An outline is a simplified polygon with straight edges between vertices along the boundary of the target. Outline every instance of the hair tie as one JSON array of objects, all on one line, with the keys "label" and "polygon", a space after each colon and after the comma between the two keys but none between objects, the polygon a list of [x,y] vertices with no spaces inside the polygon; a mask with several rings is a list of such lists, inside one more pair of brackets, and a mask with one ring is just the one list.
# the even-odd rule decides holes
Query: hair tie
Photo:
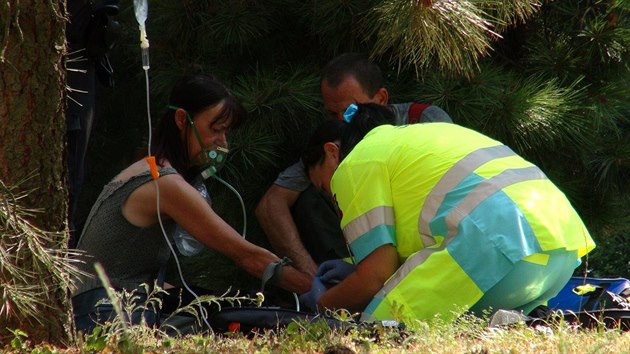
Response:
[{"label": "hair tie", "polygon": [[358,106],[355,104],[353,103],[348,106],[343,115],[344,119],[345,122],[350,123],[351,121],[358,109]]}]

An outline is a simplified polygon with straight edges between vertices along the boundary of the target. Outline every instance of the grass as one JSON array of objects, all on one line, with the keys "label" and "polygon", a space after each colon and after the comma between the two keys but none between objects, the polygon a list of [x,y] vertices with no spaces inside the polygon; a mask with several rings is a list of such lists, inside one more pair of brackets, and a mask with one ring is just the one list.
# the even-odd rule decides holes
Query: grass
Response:
[{"label": "grass", "polygon": [[523,326],[507,329],[487,328],[479,324],[431,325],[425,322],[412,323],[403,333],[397,329],[355,329],[345,332],[332,329],[323,323],[296,323],[280,330],[270,330],[248,337],[241,334],[223,335],[212,334],[187,336],[180,338],[165,337],[161,332],[133,326],[134,340],[105,332],[100,328],[93,333],[80,338],[77,345],[66,348],[56,348],[41,344],[35,347],[30,346],[24,336],[16,335],[18,339],[5,346],[4,351],[39,353],[66,353],[89,352],[114,353],[181,353],[255,353],[308,353],[312,352],[335,353],[515,353],[630,353],[630,336],[626,333],[614,330],[582,330],[568,326],[556,326],[532,328]]},{"label": "grass", "polygon": [[27,332],[13,331],[14,337],[11,342],[3,344],[2,352],[29,353],[84,353],[88,352],[113,353],[339,353],[554,353],[630,353],[630,334],[617,329],[596,328],[586,329],[560,321],[534,327],[518,324],[508,328],[490,328],[486,319],[466,316],[448,323],[437,318],[429,322],[417,321],[406,324],[404,328],[375,325],[356,325],[345,311],[330,315],[341,321],[347,321],[348,329],[331,328],[325,321],[314,322],[296,321],[282,328],[269,329],[248,334],[238,333],[210,333],[173,337],[166,336],[164,329],[153,329],[143,325],[123,326],[117,320],[102,327],[98,327],[91,333],[77,336],[76,343],[65,348],[53,347],[44,343],[35,345],[29,344]]}]

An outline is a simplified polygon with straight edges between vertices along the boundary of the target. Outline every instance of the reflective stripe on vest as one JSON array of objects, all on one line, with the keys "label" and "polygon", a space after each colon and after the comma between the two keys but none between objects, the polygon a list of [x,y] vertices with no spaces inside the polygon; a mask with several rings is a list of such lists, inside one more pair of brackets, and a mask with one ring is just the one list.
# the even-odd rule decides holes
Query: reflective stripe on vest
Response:
[{"label": "reflective stripe on vest", "polygon": [[346,225],[343,229],[344,235],[348,244],[350,244],[360,237],[367,233],[375,227],[381,225],[394,226],[395,220],[393,208],[389,206],[381,206],[373,209],[355,219]]},{"label": "reflective stripe on vest", "polygon": [[[447,227],[447,234],[439,247],[421,249],[409,258],[402,265],[384,285],[374,298],[378,303],[388,295],[414,269],[423,263],[432,254],[444,250],[457,235],[460,222],[468,216],[473,209],[489,197],[504,188],[517,183],[535,180],[546,179],[544,173],[536,166],[508,169],[496,175],[479,183],[466,194],[453,209],[449,211],[445,219]],[[474,151],[460,160],[443,175],[427,197],[419,218],[419,229],[424,234],[423,241],[427,238],[431,238],[435,244],[429,224],[437,214],[438,209],[445,199],[447,193],[482,165],[494,159],[517,155],[506,146],[500,145]],[[373,303],[363,314],[363,318],[371,318],[371,313],[379,306]]]},{"label": "reflective stripe on vest", "polygon": [[[500,145],[479,149],[469,154],[461,159],[444,174],[428,195],[421,211],[418,226],[420,234],[424,236],[423,241],[426,237],[431,238],[432,233],[429,227],[429,223],[436,215],[438,209],[444,200],[446,194],[461,182],[471,173],[484,164],[495,159],[516,155],[510,148],[504,145]],[[435,244],[434,240],[431,244]]]},{"label": "reflective stripe on vest", "polygon": [[[460,160],[444,174],[428,196],[421,212],[418,224],[419,233],[422,244],[427,247],[437,244],[429,227],[429,223],[435,216],[447,193],[473,171],[484,164],[494,159],[516,155],[511,149],[504,145],[498,145],[477,150],[469,154]],[[375,227],[380,225],[395,226],[395,220],[393,208],[388,206],[382,206],[373,209],[355,219],[343,228],[348,245],[367,233]]]}]

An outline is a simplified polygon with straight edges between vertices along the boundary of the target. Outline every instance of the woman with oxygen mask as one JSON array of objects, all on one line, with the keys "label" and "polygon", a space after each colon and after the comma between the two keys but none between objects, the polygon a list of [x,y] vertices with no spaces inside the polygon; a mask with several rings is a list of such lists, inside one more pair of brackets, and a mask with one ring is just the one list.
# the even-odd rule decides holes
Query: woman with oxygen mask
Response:
[{"label": "woman with oxygen mask", "polygon": [[[209,76],[197,75],[181,79],[173,88],[167,109],[155,130],[151,148],[158,166],[159,178],[153,179],[148,163],[143,159],[134,163],[122,171],[105,186],[90,212],[77,247],[85,252],[84,262],[78,265],[87,275],[76,280],[77,287],[72,297],[76,328],[86,333],[93,329],[96,323],[104,323],[115,316],[102,282],[95,274],[95,263],[101,263],[114,289],[144,292],[142,284],[163,286],[165,267],[172,252],[164,234],[173,242],[172,232],[177,224],[201,244],[230,258],[241,268],[258,277],[264,277],[271,265],[278,264],[279,258],[269,251],[247,241],[218,215],[213,210],[207,199],[193,186],[214,174],[225,160],[227,151],[227,131],[241,124],[245,115],[244,109],[220,82]],[[311,287],[310,277],[289,266],[285,266],[271,278],[278,286],[301,294]],[[148,325],[157,325],[159,314],[145,311],[132,314],[131,323],[140,323],[143,315]]]},{"label": "woman with oxygen mask", "polygon": [[[199,175],[194,179],[192,184],[206,200],[210,206],[211,204],[210,196],[205,185],[205,180],[215,175],[218,170],[224,165],[228,151],[227,142],[224,135],[223,141],[218,141],[214,148],[208,148],[204,143],[189,113],[181,108],[172,105],[167,107],[176,111],[176,115],[184,112],[187,122],[190,126],[201,149],[197,154],[192,157],[191,163],[196,169],[200,171]],[[202,251],[204,246],[178,224],[175,229],[173,236],[176,246],[181,254],[185,256],[192,256],[197,254]],[[221,131],[222,127],[216,130]]]}]

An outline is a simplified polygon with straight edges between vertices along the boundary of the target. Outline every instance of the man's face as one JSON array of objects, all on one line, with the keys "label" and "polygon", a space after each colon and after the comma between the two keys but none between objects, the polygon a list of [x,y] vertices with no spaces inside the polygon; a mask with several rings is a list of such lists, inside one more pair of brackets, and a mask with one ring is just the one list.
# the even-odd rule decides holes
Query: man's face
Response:
[{"label": "man's face", "polygon": [[321,86],[321,91],[324,104],[324,107],[331,118],[339,119],[343,119],[343,114],[349,105],[353,103],[368,103],[387,104],[387,98],[383,99],[381,89],[371,98],[363,89],[357,80],[352,76],[348,76],[336,87],[331,87],[326,80],[322,81]]}]

